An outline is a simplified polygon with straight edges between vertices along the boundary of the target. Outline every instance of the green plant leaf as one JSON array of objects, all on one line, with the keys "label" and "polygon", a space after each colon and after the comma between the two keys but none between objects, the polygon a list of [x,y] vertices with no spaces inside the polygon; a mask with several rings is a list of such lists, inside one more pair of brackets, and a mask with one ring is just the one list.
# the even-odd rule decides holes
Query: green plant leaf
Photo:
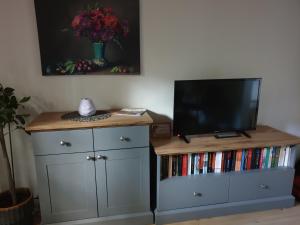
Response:
[{"label": "green plant leaf", "polygon": [[69,65],[73,64],[75,63],[71,60],[69,60],[64,63],[65,67]]},{"label": "green plant leaf", "polygon": [[16,109],[18,108],[18,104],[17,100],[15,96],[11,96],[9,104],[9,107]]},{"label": "green plant leaf", "polygon": [[6,87],[3,92],[4,92],[4,95],[9,96],[13,95],[14,91],[14,89],[9,87]]},{"label": "green plant leaf", "polygon": [[23,107],[22,103],[29,101],[30,97],[23,97],[19,102],[14,94],[14,89],[9,87],[4,88],[0,83],[0,127],[3,128],[8,124],[11,123],[15,123],[17,126],[26,124],[25,123],[25,117],[29,116],[27,115],[29,114],[17,114],[17,110],[19,107]]},{"label": "green plant leaf", "polygon": [[31,97],[29,96],[25,97],[23,97],[20,101],[20,103],[24,103],[29,101]]},{"label": "green plant leaf", "polygon": [[73,74],[75,70],[75,64],[73,64],[70,70],[70,73]]}]

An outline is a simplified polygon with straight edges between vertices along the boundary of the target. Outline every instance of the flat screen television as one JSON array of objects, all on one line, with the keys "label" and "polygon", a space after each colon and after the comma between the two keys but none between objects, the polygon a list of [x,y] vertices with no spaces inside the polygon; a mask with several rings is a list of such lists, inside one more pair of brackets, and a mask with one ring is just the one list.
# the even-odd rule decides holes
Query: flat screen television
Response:
[{"label": "flat screen television", "polygon": [[251,130],[256,129],[257,117],[259,102],[261,79],[257,78],[251,78],[249,79],[225,79],[203,80],[187,80],[175,81],[174,96],[174,118],[173,131],[174,135],[188,135],[218,132],[227,132],[236,131],[241,132],[247,130]]}]

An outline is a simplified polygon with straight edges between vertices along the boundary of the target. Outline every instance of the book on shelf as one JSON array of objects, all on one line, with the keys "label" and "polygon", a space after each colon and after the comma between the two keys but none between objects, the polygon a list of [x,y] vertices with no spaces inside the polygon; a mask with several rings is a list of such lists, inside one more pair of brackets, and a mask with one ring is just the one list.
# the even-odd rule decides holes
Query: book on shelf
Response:
[{"label": "book on shelf", "polygon": [[194,172],[195,176],[197,174],[199,174],[199,167],[197,165],[199,158],[198,154],[195,154],[194,157],[194,162],[193,160],[194,168]]},{"label": "book on shelf", "polygon": [[172,157],[172,176],[176,176],[177,174],[177,156],[175,155],[173,156]]},{"label": "book on shelf", "polygon": [[211,172],[214,173],[215,172],[215,168],[216,156],[216,152],[212,152],[212,168]]},{"label": "book on shelf", "polygon": [[192,165],[191,157],[191,153],[189,153],[188,156],[188,175],[191,175],[191,163]]},{"label": "book on shelf", "polygon": [[259,169],[262,169],[263,167],[264,153],[263,155],[264,151],[264,148],[262,148],[260,154],[259,165]]},{"label": "book on shelf", "polygon": [[203,170],[203,174],[207,174],[208,170],[208,152],[205,152],[204,155],[204,161]]},{"label": "book on shelf", "polygon": [[188,155],[186,154],[182,156],[182,176],[187,176],[188,174]]},{"label": "book on shelf", "polygon": [[268,166],[267,168],[271,168],[272,162],[273,151],[273,147],[270,147],[269,150]]},{"label": "book on shelf", "polygon": [[194,162],[195,154],[191,154],[191,173],[193,176],[194,172]]},{"label": "book on shelf", "polygon": [[233,150],[213,152],[205,152],[184,154],[172,155],[165,155],[161,157],[161,170],[160,177],[161,179],[170,178],[174,176],[186,176],[211,173],[224,173],[233,171],[237,172],[242,171],[246,171],[254,169],[265,169],[281,167],[288,167],[294,163],[290,161],[295,158],[295,152],[290,146],[282,147],[272,146],[274,147],[254,148]]},{"label": "book on shelf", "polygon": [[236,151],[232,151],[232,156],[231,167],[231,171],[235,171],[236,157]]},{"label": "book on shelf", "polygon": [[212,169],[212,153],[210,152],[208,152],[208,158],[207,162],[208,160],[207,173],[211,173]]},{"label": "book on shelf", "polygon": [[221,173],[222,167],[222,152],[216,152],[215,161],[215,171],[213,172],[217,173]]},{"label": "book on shelf", "polygon": [[283,147],[280,148],[279,158],[278,165],[279,167],[283,167],[284,165],[284,160],[285,152],[285,148]]},{"label": "book on shelf", "polygon": [[173,173],[172,169],[173,157],[174,156],[170,155],[168,161],[168,176],[169,178],[172,177]]},{"label": "book on shelf", "polygon": [[182,176],[182,155],[178,155],[178,161],[177,174],[178,176]]},{"label": "book on shelf", "polygon": [[235,167],[235,171],[240,171],[241,169],[242,154],[242,150],[237,150],[236,153],[236,160]]},{"label": "book on shelf", "polygon": [[271,159],[271,168],[274,168],[275,166],[275,162],[276,158],[275,160],[276,154],[276,148],[272,147],[271,156],[272,154]]},{"label": "book on shelf", "polygon": [[247,150],[247,159],[246,170],[250,170],[251,168],[252,160],[252,156],[253,148],[252,150],[251,148]]},{"label": "book on shelf", "polygon": [[204,159],[204,153],[199,153],[199,158],[198,162],[199,168],[199,173],[202,174],[203,173]]}]

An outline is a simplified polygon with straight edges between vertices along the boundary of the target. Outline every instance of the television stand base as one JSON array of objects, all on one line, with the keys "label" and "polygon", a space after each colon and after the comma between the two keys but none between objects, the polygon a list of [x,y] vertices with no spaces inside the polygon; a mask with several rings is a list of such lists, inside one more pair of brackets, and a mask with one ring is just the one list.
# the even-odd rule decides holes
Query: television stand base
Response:
[{"label": "television stand base", "polygon": [[240,133],[236,132],[218,132],[220,133],[216,133],[215,136],[217,139],[225,138],[240,137],[241,135]]},{"label": "television stand base", "polygon": [[238,131],[232,131],[234,132],[219,132],[215,134],[215,138],[219,139],[224,138],[240,137],[242,134],[248,138],[251,138],[251,136],[245,131],[236,132]]}]

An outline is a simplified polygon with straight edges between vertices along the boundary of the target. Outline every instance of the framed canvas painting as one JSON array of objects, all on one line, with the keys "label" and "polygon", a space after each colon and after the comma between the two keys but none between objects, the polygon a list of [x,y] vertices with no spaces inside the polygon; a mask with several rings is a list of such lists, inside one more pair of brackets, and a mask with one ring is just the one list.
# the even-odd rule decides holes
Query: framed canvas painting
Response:
[{"label": "framed canvas painting", "polygon": [[139,0],[130,0],[126,1],[116,0],[35,0],[35,5],[40,48],[42,72],[44,76],[59,75],[113,75],[118,74],[127,75],[131,74],[136,75],[140,74],[140,40],[139,9]]}]

